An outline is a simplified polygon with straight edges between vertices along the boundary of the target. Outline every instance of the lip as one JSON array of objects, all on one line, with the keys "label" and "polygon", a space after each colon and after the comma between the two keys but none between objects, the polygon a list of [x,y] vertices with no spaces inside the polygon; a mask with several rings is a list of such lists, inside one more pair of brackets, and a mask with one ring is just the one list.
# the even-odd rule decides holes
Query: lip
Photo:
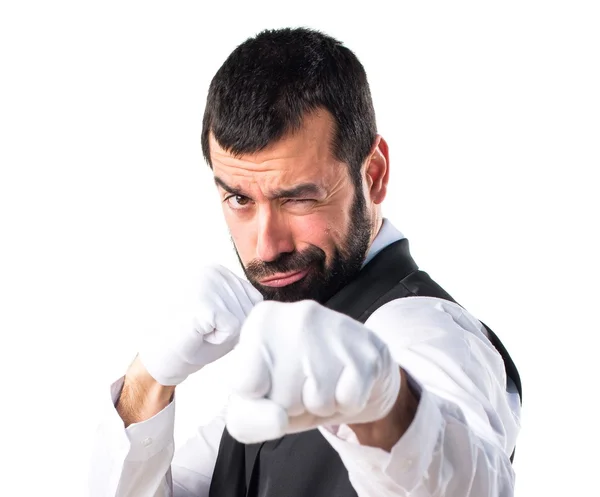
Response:
[{"label": "lip", "polygon": [[309,271],[308,267],[307,269],[293,273],[283,274],[276,275],[259,281],[261,285],[272,287],[283,287],[291,284],[305,277]]}]

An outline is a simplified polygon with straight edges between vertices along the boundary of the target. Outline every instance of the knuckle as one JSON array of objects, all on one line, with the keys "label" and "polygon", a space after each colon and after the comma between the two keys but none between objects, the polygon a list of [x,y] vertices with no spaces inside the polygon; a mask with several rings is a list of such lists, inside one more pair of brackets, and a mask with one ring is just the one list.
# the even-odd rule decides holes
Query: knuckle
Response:
[{"label": "knuckle", "polygon": [[314,301],[306,300],[307,301],[302,301],[291,304],[293,310],[291,314],[293,315],[295,323],[303,327],[309,324],[314,324],[315,318],[319,313],[321,306]]},{"label": "knuckle", "polygon": [[247,317],[244,324],[245,328],[251,328],[259,330],[263,330],[267,328],[267,324],[271,321],[271,318],[277,311],[275,303],[270,301],[261,301],[252,308]]},{"label": "knuckle", "polygon": [[216,264],[208,264],[202,267],[201,274],[205,277],[211,279],[221,277],[224,273],[225,269],[222,265]]},{"label": "knuckle", "polygon": [[378,356],[371,355],[366,357],[365,363],[363,369],[365,376],[369,378],[373,378],[378,376],[380,369],[380,361]]},{"label": "knuckle", "polygon": [[376,377],[380,374],[381,366],[381,355],[378,349],[373,346],[365,346],[362,353],[358,364],[356,364],[358,372],[359,370],[363,376],[363,377],[371,379]]}]

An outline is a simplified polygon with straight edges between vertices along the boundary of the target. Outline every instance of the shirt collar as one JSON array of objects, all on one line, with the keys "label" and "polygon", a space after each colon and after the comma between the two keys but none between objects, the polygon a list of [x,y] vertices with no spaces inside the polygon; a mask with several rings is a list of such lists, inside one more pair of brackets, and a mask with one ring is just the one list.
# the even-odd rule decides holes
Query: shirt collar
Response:
[{"label": "shirt collar", "polygon": [[382,250],[389,245],[406,237],[394,227],[390,221],[384,218],[380,229],[369,249],[363,265],[363,267],[369,262]]}]

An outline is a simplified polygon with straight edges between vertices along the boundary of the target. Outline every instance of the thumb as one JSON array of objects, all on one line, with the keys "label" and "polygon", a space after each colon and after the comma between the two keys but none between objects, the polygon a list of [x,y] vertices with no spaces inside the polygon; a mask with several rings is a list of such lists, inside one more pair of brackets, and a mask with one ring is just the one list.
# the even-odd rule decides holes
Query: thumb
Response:
[{"label": "thumb", "polygon": [[242,323],[239,318],[232,313],[227,311],[220,310],[213,313],[211,326],[206,326],[206,323],[196,322],[196,329],[202,334],[205,341],[212,344],[218,345],[230,340],[235,340],[237,343]]},{"label": "thumb", "polygon": [[235,394],[231,394],[225,417],[227,429],[233,438],[242,443],[249,444],[262,442],[279,438],[285,434],[288,423],[288,417],[284,409],[270,400],[266,399],[248,399]]}]

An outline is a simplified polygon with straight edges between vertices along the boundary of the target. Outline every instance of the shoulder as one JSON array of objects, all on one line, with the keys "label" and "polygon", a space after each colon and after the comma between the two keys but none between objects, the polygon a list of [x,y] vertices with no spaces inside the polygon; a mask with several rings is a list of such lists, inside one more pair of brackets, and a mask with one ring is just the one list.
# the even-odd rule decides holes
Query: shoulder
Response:
[{"label": "shoulder", "polygon": [[425,335],[444,333],[450,330],[460,330],[470,333],[487,341],[487,333],[482,323],[462,307],[455,303],[441,298],[421,296],[412,296],[393,300],[385,304],[375,311],[364,324],[375,331],[384,330],[393,330],[397,331],[401,328],[404,333],[418,332]]}]

